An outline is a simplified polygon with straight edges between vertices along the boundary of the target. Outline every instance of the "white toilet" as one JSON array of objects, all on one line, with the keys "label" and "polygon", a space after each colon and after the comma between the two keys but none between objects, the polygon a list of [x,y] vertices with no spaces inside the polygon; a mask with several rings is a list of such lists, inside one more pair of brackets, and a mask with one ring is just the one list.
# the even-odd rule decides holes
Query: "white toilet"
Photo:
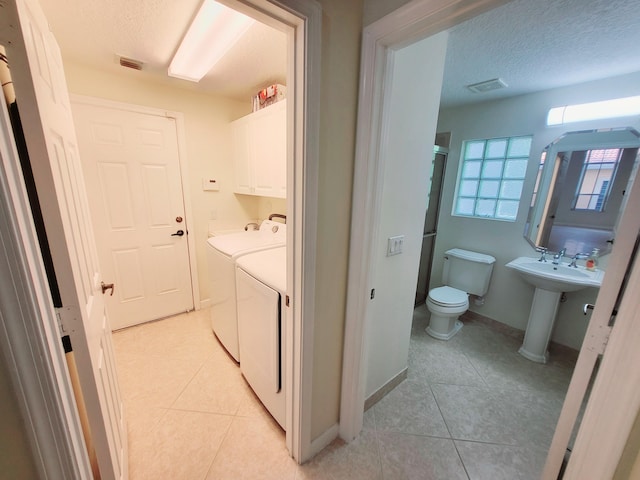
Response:
[{"label": "white toilet", "polygon": [[476,304],[481,305],[484,301],[483,297],[487,292],[495,258],[489,255],[456,248],[445,251],[443,274],[443,281],[445,286],[434,288],[429,292],[426,302],[427,307],[431,313],[430,323],[426,330],[429,335],[440,340],[450,340],[462,327],[462,322],[458,320],[459,316],[469,308],[469,295],[476,295]]}]

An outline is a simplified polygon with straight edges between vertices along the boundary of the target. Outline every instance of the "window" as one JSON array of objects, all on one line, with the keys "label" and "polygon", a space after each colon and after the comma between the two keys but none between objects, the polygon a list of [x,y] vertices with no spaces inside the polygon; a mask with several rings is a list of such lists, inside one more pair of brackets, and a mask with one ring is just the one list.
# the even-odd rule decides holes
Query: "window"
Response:
[{"label": "window", "polygon": [[462,161],[453,215],[488,218],[512,221],[516,219],[530,151],[532,136],[516,137],[466,141],[463,145]]},{"label": "window", "polygon": [[577,188],[574,204],[574,210],[587,210],[603,212],[610,192],[610,187],[622,155],[622,149],[601,149],[587,151],[583,163],[581,178]]}]

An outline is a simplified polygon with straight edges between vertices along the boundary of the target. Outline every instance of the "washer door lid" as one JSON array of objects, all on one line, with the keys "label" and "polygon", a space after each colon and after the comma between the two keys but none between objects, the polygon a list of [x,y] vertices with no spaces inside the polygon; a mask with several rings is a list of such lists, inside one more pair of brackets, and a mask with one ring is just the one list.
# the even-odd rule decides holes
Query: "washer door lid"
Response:
[{"label": "washer door lid", "polygon": [[448,286],[444,286],[433,289],[429,293],[429,297],[433,303],[437,304],[437,305],[453,307],[466,305],[468,301],[468,296],[466,292]]}]

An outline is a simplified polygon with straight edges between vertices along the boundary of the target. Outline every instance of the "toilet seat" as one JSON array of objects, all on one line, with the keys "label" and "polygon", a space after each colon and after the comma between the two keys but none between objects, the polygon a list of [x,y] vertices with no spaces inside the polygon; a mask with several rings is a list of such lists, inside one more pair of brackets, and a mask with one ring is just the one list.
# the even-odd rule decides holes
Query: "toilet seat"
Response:
[{"label": "toilet seat", "polygon": [[429,292],[428,299],[435,305],[446,307],[462,307],[468,304],[468,296],[466,292],[447,286],[435,288]]}]

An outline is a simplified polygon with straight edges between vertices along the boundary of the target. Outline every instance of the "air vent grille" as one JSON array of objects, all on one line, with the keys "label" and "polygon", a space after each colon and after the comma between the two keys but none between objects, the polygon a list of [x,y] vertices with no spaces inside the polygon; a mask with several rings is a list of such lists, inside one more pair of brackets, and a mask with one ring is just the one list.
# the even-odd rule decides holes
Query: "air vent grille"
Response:
[{"label": "air vent grille", "polygon": [[468,89],[475,93],[483,93],[504,88],[508,86],[502,79],[498,78],[468,85],[467,86]]},{"label": "air vent grille", "polygon": [[142,70],[142,62],[132,59],[124,57],[120,57],[119,61],[120,65],[124,67],[129,68],[136,70]]}]

